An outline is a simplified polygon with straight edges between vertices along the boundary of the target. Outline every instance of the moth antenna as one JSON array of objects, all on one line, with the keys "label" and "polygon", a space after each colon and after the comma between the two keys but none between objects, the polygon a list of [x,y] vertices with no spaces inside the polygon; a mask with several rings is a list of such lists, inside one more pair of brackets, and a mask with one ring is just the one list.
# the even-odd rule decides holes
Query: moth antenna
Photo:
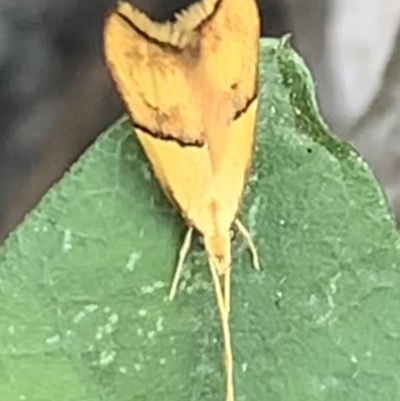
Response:
[{"label": "moth antenna", "polygon": [[243,237],[247,244],[252,255],[252,260],[253,266],[256,270],[260,270],[260,267],[258,253],[255,245],[248,230],[245,227],[240,221],[241,220],[235,219],[234,224],[237,228],[239,232]]},{"label": "moth antenna", "polygon": [[189,251],[192,239],[193,228],[191,226],[187,231],[185,235],[184,241],[179,252],[179,257],[177,266],[175,272],[169,295],[169,299],[172,301],[175,296],[180,277],[183,269],[184,262]]},{"label": "moth antenna", "polygon": [[230,311],[231,291],[231,268],[229,268],[226,272],[224,276],[224,299],[226,310],[229,316]]},{"label": "moth antenna", "polygon": [[[218,307],[220,315],[223,334],[224,353],[226,376],[226,401],[234,401],[233,371],[233,356],[229,323],[229,308],[226,303],[226,288],[222,291],[221,282],[218,273],[220,270],[212,258],[209,258],[209,263],[216,295]],[[230,277],[230,273],[230,269],[229,268],[225,275],[225,286],[227,282],[226,277]],[[228,280],[230,285],[230,278]]]}]

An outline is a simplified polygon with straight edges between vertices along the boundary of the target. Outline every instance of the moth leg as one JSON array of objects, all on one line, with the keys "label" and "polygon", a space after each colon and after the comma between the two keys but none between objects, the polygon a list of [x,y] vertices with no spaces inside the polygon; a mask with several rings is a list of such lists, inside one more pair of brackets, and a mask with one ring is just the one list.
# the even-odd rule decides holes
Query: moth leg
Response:
[{"label": "moth leg", "polygon": [[260,266],[259,261],[257,250],[251,238],[251,236],[247,229],[244,226],[237,218],[234,222],[234,223],[238,230],[245,240],[249,248],[252,255],[252,258],[253,266],[256,270],[260,270]]},{"label": "moth leg", "polygon": [[[229,323],[229,312],[227,308],[225,303],[226,295],[222,290],[221,283],[218,273],[218,267],[213,260],[209,258],[210,269],[212,274],[213,282],[216,294],[219,312],[220,313],[224,344],[225,363],[226,375],[226,401],[234,401],[233,372],[233,358],[232,351],[230,330]],[[228,271],[225,276],[229,275]]]},{"label": "moth leg", "polygon": [[175,296],[177,289],[177,288],[182,271],[185,259],[188,253],[190,248],[193,230],[191,226],[187,231],[185,236],[184,241],[180,249],[178,262],[174,276],[169,295],[169,299],[172,300]]},{"label": "moth leg", "polygon": [[229,316],[230,311],[231,293],[231,268],[229,268],[225,274],[224,277],[224,299],[226,310]]}]

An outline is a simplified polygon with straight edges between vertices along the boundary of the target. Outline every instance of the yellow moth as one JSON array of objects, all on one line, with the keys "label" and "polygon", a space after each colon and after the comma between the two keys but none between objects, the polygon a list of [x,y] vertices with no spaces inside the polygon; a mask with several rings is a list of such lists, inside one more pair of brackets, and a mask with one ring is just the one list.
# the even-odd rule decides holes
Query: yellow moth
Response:
[{"label": "yellow moth", "polygon": [[259,40],[259,17],[255,0],[198,0],[176,14],[172,21],[156,22],[127,2],[120,2],[106,21],[104,35],[104,47],[106,61],[130,115],[137,135],[153,167],[155,174],[167,196],[180,211],[189,228],[180,251],[178,263],[171,288],[170,299],[174,297],[185,258],[190,246],[193,228],[202,234],[218,302],[224,338],[226,377],[226,401],[234,401],[233,362],[229,327],[231,255],[230,227],[235,226],[245,239],[252,253],[254,266],[258,268],[257,253],[249,234],[237,217],[254,147],[254,135],[257,105],[257,91]]}]

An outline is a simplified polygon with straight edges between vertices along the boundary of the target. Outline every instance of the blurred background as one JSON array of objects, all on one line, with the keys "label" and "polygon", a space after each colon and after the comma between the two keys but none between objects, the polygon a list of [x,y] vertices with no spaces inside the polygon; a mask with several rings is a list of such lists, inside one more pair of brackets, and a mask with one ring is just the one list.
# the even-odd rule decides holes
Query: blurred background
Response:
[{"label": "blurred background", "polygon": [[[8,233],[40,199],[47,190],[95,139],[97,135],[122,113],[122,106],[115,92],[102,58],[102,28],[105,15],[113,6],[116,0],[0,0],[0,243]],[[336,134],[351,141],[367,160],[384,187],[393,210],[400,221],[400,0],[258,0],[262,21],[262,36],[279,37],[288,32],[293,32],[292,43],[305,60],[312,72],[317,86],[317,96],[323,116]],[[156,18],[161,20],[192,0],[129,0],[134,4]]]}]

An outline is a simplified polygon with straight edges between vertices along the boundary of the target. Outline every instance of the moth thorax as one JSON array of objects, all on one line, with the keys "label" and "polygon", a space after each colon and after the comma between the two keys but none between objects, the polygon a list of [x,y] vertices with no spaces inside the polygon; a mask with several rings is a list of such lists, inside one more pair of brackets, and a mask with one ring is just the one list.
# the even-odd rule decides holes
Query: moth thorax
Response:
[{"label": "moth thorax", "polygon": [[212,262],[216,267],[219,275],[224,275],[230,267],[231,263],[231,242],[228,230],[225,234],[217,234],[209,236],[207,235],[204,236],[204,241],[206,250]]}]

